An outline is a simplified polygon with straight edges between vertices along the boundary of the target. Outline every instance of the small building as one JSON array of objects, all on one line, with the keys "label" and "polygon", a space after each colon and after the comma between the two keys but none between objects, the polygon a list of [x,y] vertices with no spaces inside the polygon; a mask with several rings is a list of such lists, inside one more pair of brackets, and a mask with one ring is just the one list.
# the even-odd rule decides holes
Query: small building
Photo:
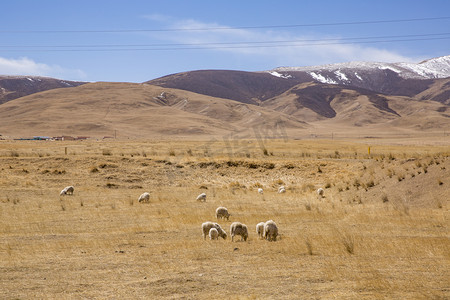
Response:
[{"label": "small building", "polygon": [[52,138],[54,139],[52,140],[61,141],[75,140],[77,138],[70,136],[57,136]]},{"label": "small building", "polygon": [[47,136],[34,136],[32,140],[50,140],[51,138]]}]

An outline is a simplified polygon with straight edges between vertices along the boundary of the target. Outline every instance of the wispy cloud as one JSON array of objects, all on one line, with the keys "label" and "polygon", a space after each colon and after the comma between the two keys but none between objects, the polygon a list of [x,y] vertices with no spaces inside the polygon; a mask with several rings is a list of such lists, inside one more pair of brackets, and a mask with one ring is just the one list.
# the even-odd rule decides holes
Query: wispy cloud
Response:
[{"label": "wispy cloud", "polygon": [[[243,28],[238,29],[215,23],[206,23],[191,19],[176,20],[168,16],[155,15],[147,19],[159,23],[169,30],[174,31],[152,32],[151,36],[161,41],[187,45],[191,47],[199,47],[210,50],[250,56],[254,59],[258,57],[266,62],[270,61],[275,66],[283,65],[300,66],[322,64],[337,62],[354,61],[406,62],[418,61],[423,58],[407,57],[396,52],[382,48],[383,43],[378,45],[351,43],[337,36],[313,35],[303,35],[292,33],[287,30],[247,29]],[[281,41],[278,45],[275,41]]]},{"label": "wispy cloud", "polygon": [[151,20],[149,21],[164,22],[170,22],[174,20],[172,17],[167,15],[154,13],[155,14],[143,15],[142,18],[144,19]]},{"label": "wispy cloud", "polygon": [[18,59],[12,59],[0,57],[0,75],[24,75],[43,76],[76,80],[82,80],[86,78],[86,74],[81,70],[67,69],[57,65],[50,65],[42,63],[35,62],[35,61],[26,57],[16,58]]}]

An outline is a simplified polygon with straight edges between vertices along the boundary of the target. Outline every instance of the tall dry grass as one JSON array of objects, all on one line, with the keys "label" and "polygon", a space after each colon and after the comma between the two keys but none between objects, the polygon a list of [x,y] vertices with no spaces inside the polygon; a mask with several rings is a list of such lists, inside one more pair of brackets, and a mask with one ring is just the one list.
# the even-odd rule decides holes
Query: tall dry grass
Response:
[{"label": "tall dry grass", "polygon": [[[351,142],[319,141],[270,141],[264,145],[270,155],[265,155],[254,141],[247,141],[248,148],[229,156],[223,149],[224,143],[144,141],[111,142],[60,143],[2,142],[0,149],[0,269],[0,298],[7,298],[250,298],[348,298],[369,299],[378,298],[423,299],[448,297],[448,282],[450,267],[448,225],[449,154],[443,147],[372,146],[371,158],[364,153],[366,146]],[[239,221],[248,225],[250,232],[249,242],[203,241],[200,226],[203,221],[215,221],[214,212],[217,206],[226,206],[232,215],[229,221],[218,220],[228,234],[231,222]],[[270,242],[258,239],[255,230],[256,223],[273,219],[281,229],[278,241]],[[76,186],[74,196],[59,197],[59,191],[68,184]],[[136,202],[143,190],[152,193],[149,205]],[[209,195],[205,204],[194,200],[201,191]],[[324,198],[319,198],[315,192],[318,187],[325,187]],[[286,185],[286,194],[277,194],[278,185]],[[400,183],[396,178],[399,173],[407,174]],[[257,193],[257,187],[264,188],[264,196]]]}]

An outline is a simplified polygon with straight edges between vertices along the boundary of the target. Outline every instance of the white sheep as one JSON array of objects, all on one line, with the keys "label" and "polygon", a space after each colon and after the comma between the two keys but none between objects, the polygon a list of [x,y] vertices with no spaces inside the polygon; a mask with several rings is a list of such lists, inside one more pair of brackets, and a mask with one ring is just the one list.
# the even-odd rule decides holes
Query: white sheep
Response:
[{"label": "white sheep", "polygon": [[246,225],[239,222],[233,222],[230,227],[230,234],[232,238],[232,242],[234,240],[234,236],[236,235],[240,235],[241,237],[241,242],[242,240],[246,241],[248,237],[248,229]]},{"label": "white sheep", "polygon": [[142,203],[140,202],[144,203],[148,203],[150,198],[150,194],[147,192],[145,192],[139,196],[138,201],[138,202]]},{"label": "white sheep", "polygon": [[201,194],[197,196],[196,200],[199,201],[206,202],[206,193],[201,193]]},{"label": "white sheep", "polygon": [[218,240],[219,234],[218,230],[217,229],[213,227],[213,229],[212,227],[209,231],[209,236],[210,240]]},{"label": "white sheep", "polygon": [[72,186],[68,186],[66,187],[60,192],[60,196],[67,195],[73,195],[74,189],[74,187]]},{"label": "white sheep", "polygon": [[322,198],[324,194],[324,189],[323,188],[319,188],[317,191],[317,193],[320,199],[321,198]]},{"label": "white sheep", "polygon": [[269,241],[276,241],[276,239],[278,235],[278,227],[274,221],[272,220],[268,220],[270,221],[265,222],[264,227],[264,235],[263,233],[264,238],[268,240]]},{"label": "white sheep", "polygon": [[286,191],[285,187],[284,186],[280,186],[278,190],[278,193],[285,193]]},{"label": "white sheep", "polygon": [[256,225],[256,232],[258,235],[261,240],[263,237],[264,230],[264,226],[265,222],[261,222]]},{"label": "white sheep", "polygon": [[218,223],[210,222],[205,222],[203,223],[202,224],[202,232],[204,240],[206,240],[206,236],[208,235],[211,228],[215,228],[218,232],[218,235],[224,239],[228,238],[226,232],[222,229]]},{"label": "white sheep", "polygon": [[222,218],[224,219],[225,217],[228,221],[231,214],[229,214],[227,208],[223,207],[218,207],[216,210],[216,217],[217,219]]},{"label": "white sheep", "polygon": [[263,189],[262,188],[258,188],[258,192],[259,194],[263,194]]}]

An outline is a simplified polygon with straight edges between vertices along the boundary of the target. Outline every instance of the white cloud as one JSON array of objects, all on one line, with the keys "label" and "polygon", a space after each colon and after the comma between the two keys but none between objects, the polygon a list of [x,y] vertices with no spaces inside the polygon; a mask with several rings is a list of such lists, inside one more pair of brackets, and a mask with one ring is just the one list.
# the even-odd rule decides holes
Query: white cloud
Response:
[{"label": "white cloud", "polygon": [[[157,38],[162,41],[188,45],[185,47],[199,47],[211,50],[249,56],[254,60],[258,58],[264,61],[264,66],[270,63],[273,67],[280,66],[303,66],[351,61],[407,62],[417,62],[423,59],[422,57],[410,58],[389,50],[369,44],[347,43],[347,40],[339,40],[339,37],[321,35],[311,36],[301,35],[279,30],[245,29],[236,29],[215,23],[205,23],[190,19],[176,21],[165,16],[164,23],[168,29],[186,29],[181,31],[150,32],[152,37]],[[268,47],[262,47],[265,42],[283,41],[278,44],[274,43],[267,43]],[[151,21],[160,22],[162,18],[155,18]],[[187,29],[215,29],[213,30],[185,30]],[[250,42],[247,44],[238,44],[238,43]],[[336,40],[324,41],[331,38]]]},{"label": "white cloud", "polygon": [[25,75],[42,76],[59,78],[77,80],[81,80],[86,78],[86,74],[82,70],[78,70],[66,69],[61,67],[57,65],[50,65],[42,63],[38,63],[26,57],[22,57],[17,59],[11,59],[0,57],[0,75]]},{"label": "white cloud", "polygon": [[163,22],[169,22],[174,19],[173,18],[167,15],[159,14],[156,13],[154,14],[147,15],[141,16],[145,19],[152,20],[150,21]]}]

